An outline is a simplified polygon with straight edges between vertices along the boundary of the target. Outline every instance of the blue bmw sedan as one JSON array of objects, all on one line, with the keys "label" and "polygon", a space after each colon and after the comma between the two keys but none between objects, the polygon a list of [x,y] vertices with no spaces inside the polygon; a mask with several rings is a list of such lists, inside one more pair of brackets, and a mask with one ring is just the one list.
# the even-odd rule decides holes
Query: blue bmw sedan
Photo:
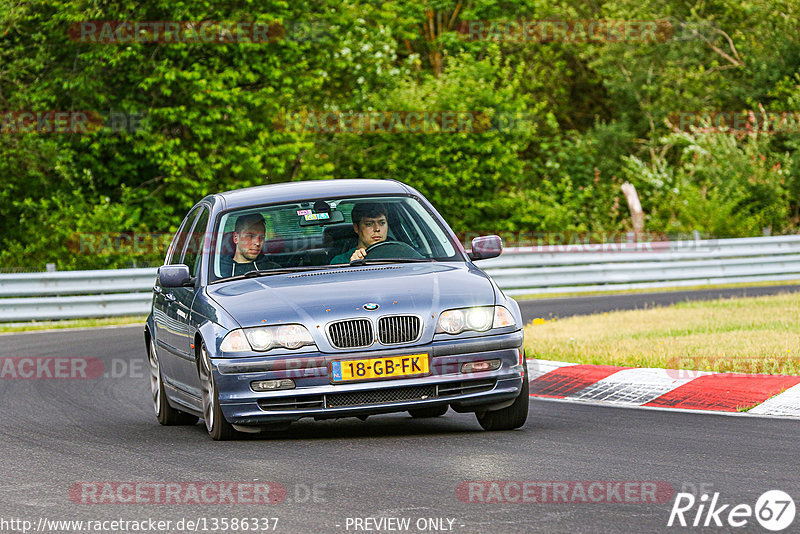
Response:
[{"label": "blue bmw sedan", "polygon": [[329,419],[408,411],[411,417],[438,417],[449,410],[473,413],[484,430],[507,430],[520,427],[526,422],[529,401],[521,316],[517,302],[506,296],[474,262],[501,254],[502,245],[499,236],[475,237],[468,252],[435,208],[415,189],[394,180],[332,180],[268,185],[209,195],[192,207],[174,236],[155,285],[151,311],[144,330],[153,404],[158,421],[164,425],[196,424],[200,417],[214,440],[234,439],[240,433],[284,428],[300,418]]}]

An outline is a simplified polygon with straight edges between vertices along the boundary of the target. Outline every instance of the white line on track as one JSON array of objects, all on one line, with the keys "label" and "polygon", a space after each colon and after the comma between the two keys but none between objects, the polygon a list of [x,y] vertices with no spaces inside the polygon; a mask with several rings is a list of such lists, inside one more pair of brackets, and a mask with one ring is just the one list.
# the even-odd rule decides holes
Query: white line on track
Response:
[{"label": "white line on track", "polygon": [[749,411],[750,414],[770,414],[800,417],[800,384],[798,384],[770,398]]},{"label": "white line on track", "polygon": [[754,418],[777,419],[788,420],[798,422],[798,417],[785,416],[779,415],[753,414],[751,412],[728,412],[708,410],[702,410],[647,406],[636,406],[603,401],[587,400],[582,400],[571,398],[557,398],[539,397],[532,395],[529,397],[535,402],[560,402],[576,404],[600,406],[611,408],[634,409],[640,409],[694,414],[697,415],[716,415]]},{"label": "white line on track", "polygon": [[93,330],[127,328],[134,328],[144,329],[144,323],[135,323],[137,324],[119,325],[110,325],[90,327],[60,328],[41,330],[34,330],[14,332],[4,332],[0,333],[0,336],[12,335],[33,334],[63,332],[71,332]]},{"label": "white line on track", "polygon": [[689,377],[679,377],[680,372],[663,369],[645,368],[633,368],[631,369],[623,369],[587,387],[574,395],[574,399],[603,401],[609,403],[639,406],[647,403],[694,379]]}]

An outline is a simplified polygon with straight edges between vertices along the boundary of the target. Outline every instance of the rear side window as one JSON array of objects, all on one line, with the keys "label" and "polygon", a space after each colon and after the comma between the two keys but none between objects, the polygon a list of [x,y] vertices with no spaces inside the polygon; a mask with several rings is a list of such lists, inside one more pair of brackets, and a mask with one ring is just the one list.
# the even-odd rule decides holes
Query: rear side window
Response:
[{"label": "rear side window", "polygon": [[186,250],[183,259],[183,263],[189,267],[191,276],[196,276],[202,256],[203,245],[209,218],[209,210],[204,207],[198,217],[190,236]]},{"label": "rear side window", "polygon": [[180,264],[184,247],[189,236],[189,232],[192,226],[192,223],[196,217],[201,207],[199,206],[190,212],[184,220],[174,237],[166,259],[165,264],[169,265]]}]

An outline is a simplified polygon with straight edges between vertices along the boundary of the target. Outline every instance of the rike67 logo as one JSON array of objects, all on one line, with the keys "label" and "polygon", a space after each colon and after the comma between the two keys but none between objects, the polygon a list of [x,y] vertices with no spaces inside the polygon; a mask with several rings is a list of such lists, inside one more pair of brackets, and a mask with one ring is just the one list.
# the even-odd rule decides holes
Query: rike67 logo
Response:
[{"label": "rike67 logo", "polygon": [[754,517],[763,528],[772,531],[782,531],[791,525],[795,519],[796,509],[795,502],[787,493],[780,490],[770,490],[759,496],[753,508],[748,504],[723,504],[719,502],[720,492],[715,492],[709,501],[709,494],[703,493],[698,500],[692,493],[678,493],[672,507],[667,526],[717,527],[738,528],[747,526]]}]

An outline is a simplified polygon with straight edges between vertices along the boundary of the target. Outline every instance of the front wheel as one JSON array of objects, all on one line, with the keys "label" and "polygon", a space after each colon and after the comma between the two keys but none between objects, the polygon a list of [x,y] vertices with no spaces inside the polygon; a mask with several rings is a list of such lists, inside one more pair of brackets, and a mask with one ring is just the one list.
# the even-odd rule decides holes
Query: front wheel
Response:
[{"label": "front wheel", "polygon": [[149,343],[148,358],[150,366],[150,380],[152,400],[156,416],[159,423],[166,426],[189,425],[193,425],[197,423],[199,417],[174,409],[169,405],[164,388],[162,375],[160,369],[160,364],[153,339],[151,338]]},{"label": "front wheel", "polygon": [[512,405],[499,410],[480,413],[476,413],[477,420],[484,429],[489,431],[498,430],[511,430],[523,426],[527,419],[529,406],[529,386],[527,368],[526,362],[523,362],[523,381],[520,393]]},{"label": "front wheel", "polygon": [[237,432],[232,426],[224,417],[219,402],[219,393],[214,379],[210,361],[205,345],[201,342],[200,349],[198,369],[202,392],[203,416],[206,428],[211,438],[218,441],[223,441],[232,439],[238,436]]}]

